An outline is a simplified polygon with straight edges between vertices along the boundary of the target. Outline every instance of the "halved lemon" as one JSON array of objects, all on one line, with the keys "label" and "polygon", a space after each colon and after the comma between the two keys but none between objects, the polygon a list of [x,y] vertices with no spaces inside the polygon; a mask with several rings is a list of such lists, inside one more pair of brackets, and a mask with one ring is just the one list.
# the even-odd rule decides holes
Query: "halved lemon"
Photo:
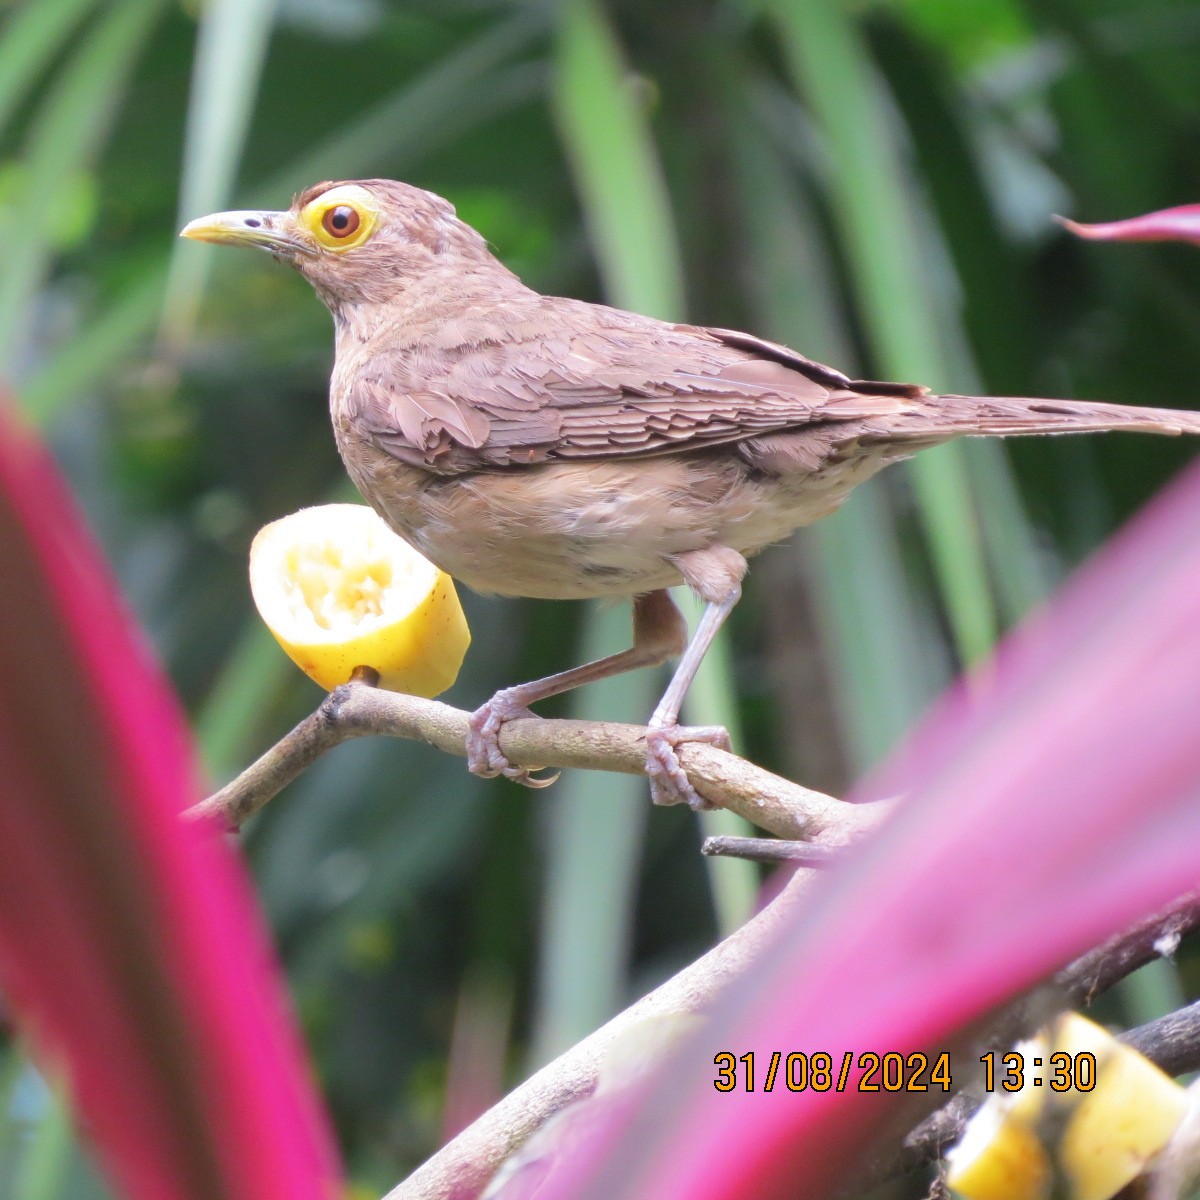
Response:
[{"label": "halved lemon", "polygon": [[390,529],[370,507],[351,504],[332,504],[307,508],[265,526],[254,539],[250,552],[250,585],[260,615],[287,654],[319,685],[330,690],[348,681],[356,666],[371,667],[380,674],[380,687],[430,698],[449,688],[457,677],[471,636],[452,580]]}]

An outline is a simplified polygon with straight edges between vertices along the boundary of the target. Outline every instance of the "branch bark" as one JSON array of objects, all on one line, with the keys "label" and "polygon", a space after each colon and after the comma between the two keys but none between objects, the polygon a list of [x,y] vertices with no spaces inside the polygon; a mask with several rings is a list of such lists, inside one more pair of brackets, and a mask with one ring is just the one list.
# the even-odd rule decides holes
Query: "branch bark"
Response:
[{"label": "branch bark", "polygon": [[[323,754],[351,738],[378,735],[415,739],[465,758],[470,713],[442,703],[382,690],[363,682],[350,682],[330,693],[316,710],[235,779],[187,812],[190,818],[217,818],[236,829]],[[694,787],[711,804],[737,812],[752,823],[783,838],[809,840],[818,836],[829,846],[844,845],[873,826],[891,809],[888,802],[854,805],[811,790],[769,772],[733,754],[703,743],[684,743],[680,748],[680,760]],[[644,772],[646,727],[626,724],[534,718],[509,721],[501,734],[502,749],[514,764],[526,767],[581,768],[637,774]]]},{"label": "branch bark", "polygon": [[809,841],[726,835],[714,835],[706,838],[701,846],[701,854],[712,857],[734,857],[756,862],[769,863],[791,862],[796,865],[813,868],[830,867],[837,860],[838,848]]}]

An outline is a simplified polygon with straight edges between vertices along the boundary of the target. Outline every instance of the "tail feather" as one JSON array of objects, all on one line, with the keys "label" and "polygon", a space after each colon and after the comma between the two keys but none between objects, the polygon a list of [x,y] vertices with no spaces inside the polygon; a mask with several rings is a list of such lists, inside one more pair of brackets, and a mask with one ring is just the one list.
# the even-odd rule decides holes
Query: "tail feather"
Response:
[{"label": "tail feather", "polygon": [[1162,435],[1200,434],[1200,412],[1140,407],[1100,402],[1012,397],[981,397],[950,395],[929,395],[920,410],[888,417],[887,438],[937,441],[962,436],[1007,436],[1096,432],[1121,430]]}]

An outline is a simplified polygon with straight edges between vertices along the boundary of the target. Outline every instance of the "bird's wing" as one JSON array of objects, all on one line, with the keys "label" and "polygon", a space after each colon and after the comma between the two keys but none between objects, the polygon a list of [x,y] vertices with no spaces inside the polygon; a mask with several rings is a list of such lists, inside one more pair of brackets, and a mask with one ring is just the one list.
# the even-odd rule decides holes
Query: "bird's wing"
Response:
[{"label": "bird's wing", "polygon": [[891,416],[915,411],[927,390],[909,385],[856,382],[785,347],[732,331],[666,324],[591,305],[559,300],[556,308],[464,321],[455,337],[440,328],[437,348],[373,356],[347,391],[348,415],[378,446],[405,462],[441,473],[569,460],[606,459],[690,450],[824,422]]}]

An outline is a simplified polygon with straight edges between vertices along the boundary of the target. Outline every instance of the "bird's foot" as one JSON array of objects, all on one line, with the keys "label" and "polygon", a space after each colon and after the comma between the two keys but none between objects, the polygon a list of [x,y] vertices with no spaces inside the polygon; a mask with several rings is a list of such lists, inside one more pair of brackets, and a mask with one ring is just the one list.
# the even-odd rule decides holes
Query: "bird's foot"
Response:
[{"label": "bird's foot", "polygon": [[471,773],[486,778],[503,776],[527,787],[545,788],[557,780],[559,772],[544,777],[535,775],[530,769],[512,765],[499,746],[499,734],[505,722],[522,718],[537,718],[535,714],[519,699],[519,689],[502,689],[471,715],[467,743],[468,768]]},{"label": "bird's foot", "polygon": [[686,802],[695,812],[716,807],[704,799],[694,788],[683,769],[677,751],[678,746],[687,742],[703,742],[727,750],[731,749],[728,732],[721,726],[686,727],[673,724],[658,726],[652,722],[646,737],[647,747],[646,770],[650,781],[652,800],[657,805],[672,805]]}]

